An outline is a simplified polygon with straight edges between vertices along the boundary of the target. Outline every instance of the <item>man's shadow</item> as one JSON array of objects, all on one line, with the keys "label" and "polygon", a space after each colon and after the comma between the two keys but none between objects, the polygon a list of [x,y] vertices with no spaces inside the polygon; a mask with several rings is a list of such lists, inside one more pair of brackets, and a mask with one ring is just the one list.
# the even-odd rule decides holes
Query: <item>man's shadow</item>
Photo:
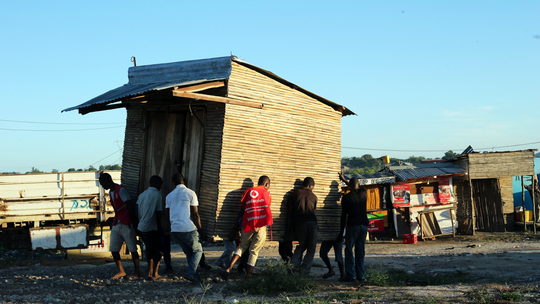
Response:
[{"label": "man's shadow", "polygon": [[226,239],[233,228],[236,224],[235,222],[238,215],[242,211],[242,206],[241,201],[243,193],[248,189],[254,186],[254,184],[251,178],[245,178],[242,183],[240,188],[229,192],[225,197],[223,204],[219,210],[217,210],[218,215],[216,219],[216,226],[214,230],[217,232],[217,236],[221,237],[222,239]]},{"label": "man's shadow", "polygon": [[319,221],[319,241],[331,241],[335,240],[340,231],[341,213],[341,202],[342,196],[341,189],[341,185],[337,180],[332,180],[330,187],[331,191],[329,192],[323,200],[318,203],[316,213],[318,219],[323,219],[323,215],[318,213],[325,210],[324,221]]},{"label": "man's shadow", "polygon": [[[229,240],[230,235],[235,235],[236,244],[238,247],[240,240],[241,223],[237,223],[236,220],[242,209],[242,205],[241,200],[243,195],[246,190],[254,186],[253,181],[249,178],[245,178],[242,183],[241,188],[231,191],[227,194],[219,211],[216,221],[216,226],[214,231],[217,231],[217,236],[218,236],[225,240]],[[237,270],[242,273],[247,267],[247,262],[249,255],[249,250],[246,250],[242,255]]]}]

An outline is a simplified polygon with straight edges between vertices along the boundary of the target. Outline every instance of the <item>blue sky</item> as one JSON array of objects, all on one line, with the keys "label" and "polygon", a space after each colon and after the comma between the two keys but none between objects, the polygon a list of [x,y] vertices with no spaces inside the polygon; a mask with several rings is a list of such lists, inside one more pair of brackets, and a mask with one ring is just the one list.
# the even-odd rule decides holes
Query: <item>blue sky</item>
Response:
[{"label": "blue sky", "polygon": [[75,111],[60,113],[63,109],[82,103],[113,88],[125,84],[131,56],[136,56],[138,65],[152,64],[233,55],[276,74],[310,91],[349,108],[357,114],[342,119],[342,156],[374,155],[406,158],[412,155],[438,158],[449,150],[460,152],[470,145],[477,150],[509,151],[540,148],[538,130],[540,95],[540,1],[271,1],[95,1],[4,1],[0,13],[0,47],[2,100],[0,110],[1,171],[27,172],[33,167],[46,171],[120,163],[126,111],[121,109],[81,115]]}]

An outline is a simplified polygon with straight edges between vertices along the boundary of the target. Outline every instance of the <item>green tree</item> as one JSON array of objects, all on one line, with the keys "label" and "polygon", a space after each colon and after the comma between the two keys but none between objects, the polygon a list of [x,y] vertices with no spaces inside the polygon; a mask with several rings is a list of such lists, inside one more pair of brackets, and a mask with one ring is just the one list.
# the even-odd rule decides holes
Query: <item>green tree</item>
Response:
[{"label": "green tree", "polygon": [[121,170],[121,166],[119,164],[115,164],[113,165],[101,165],[99,166],[99,170]]},{"label": "green tree", "polygon": [[58,173],[59,172],[58,169],[52,169],[51,173]]},{"label": "green tree", "polygon": [[28,172],[26,172],[26,174],[33,173],[43,173],[43,171],[41,171],[38,169],[34,167],[32,167],[32,170]]},{"label": "green tree", "polygon": [[74,168],[70,168],[66,171],[69,172],[73,172],[77,170]]},{"label": "green tree", "polygon": [[366,160],[370,160],[373,159],[372,155],[368,154],[366,154],[361,157]]},{"label": "green tree", "polygon": [[444,156],[441,158],[445,160],[454,158],[459,156],[461,154],[455,153],[451,150],[450,150],[446,152],[445,152]]},{"label": "green tree", "polygon": [[89,166],[89,167],[84,170],[86,171],[97,171],[97,169],[92,165]]},{"label": "green tree", "polygon": [[419,157],[414,156],[410,156],[409,158],[404,161],[414,164],[421,164],[423,160],[427,159],[426,158],[422,156],[417,156]]}]

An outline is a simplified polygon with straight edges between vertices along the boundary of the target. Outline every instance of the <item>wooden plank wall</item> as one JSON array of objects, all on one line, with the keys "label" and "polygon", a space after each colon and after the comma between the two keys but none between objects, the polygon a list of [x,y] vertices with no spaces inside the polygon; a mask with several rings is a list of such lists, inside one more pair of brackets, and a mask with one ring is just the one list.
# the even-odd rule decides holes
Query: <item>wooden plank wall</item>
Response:
[{"label": "wooden plank wall", "polygon": [[524,151],[507,152],[481,153],[473,153],[468,155],[469,161],[469,178],[474,179],[495,178],[499,178],[534,174],[534,151],[530,150],[526,150]]},{"label": "wooden plank wall", "polygon": [[[141,162],[143,155],[143,144],[145,121],[145,115],[143,109],[127,109],[127,116],[125,136],[124,142],[122,162],[121,184],[127,188],[132,198],[137,199],[139,192],[139,178],[141,170]],[[115,181],[116,183],[120,183],[120,181]]]},{"label": "wooden plank wall", "polygon": [[217,213],[218,185],[220,181],[220,171],[223,135],[223,130],[225,111],[225,104],[215,103],[207,107],[206,113],[204,137],[205,142],[203,160],[201,170],[201,182],[198,195],[199,203],[199,211],[203,227],[209,236],[216,236]]},{"label": "wooden plank wall", "polygon": [[457,207],[456,213],[456,217],[458,222],[458,228],[457,230],[459,234],[473,234],[471,217],[472,213],[471,206],[471,194],[470,190],[469,181],[467,178],[463,177],[464,178],[454,178],[453,180],[454,192],[458,202]]},{"label": "wooden plank wall", "polygon": [[233,62],[233,67],[228,84],[228,96],[235,99],[260,102],[264,103],[264,109],[259,109],[227,104],[224,118],[223,139],[219,180],[216,219],[214,234],[222,237],[229,232],[239,209],[239,201],[244,190],[248,187],[256,184],[260,175],[268,175],[271,179],[272,211],[275,225],[269,231],[275,241],[281,239],[285,231],[286,201],[290,192],[296,187],[300,186],[303,179],[308,176],[314,177],[316,184],[314,191],[319,200],[317,214],[319,225],[319,240],[335,239],[339,229],[340,207],[338,202],[341,198],[337,173],[340,169],[341,155],[341,113],[322,103],[302,93],[248,68]]},{"label": "wooden plank wall", "polygon": [[506,231],[513,231],[514,221],[514,210],[513,187],[513,177],[506,177],[502,178],[499,178],[499,183],[501,190],[501,197],[503,205],[504,223],[505,221]]}]

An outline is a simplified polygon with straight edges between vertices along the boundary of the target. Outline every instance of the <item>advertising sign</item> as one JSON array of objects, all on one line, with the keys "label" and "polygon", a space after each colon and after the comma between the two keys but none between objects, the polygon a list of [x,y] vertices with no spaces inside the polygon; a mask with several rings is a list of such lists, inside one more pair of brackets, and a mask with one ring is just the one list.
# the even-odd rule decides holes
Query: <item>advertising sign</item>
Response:
[{"label": "advertising sign", "polygon": [[439,181],[438,184],[439,202],[442,204],[447,204],[452,202],[452,189],[450,179],[448,178],[449,179],[444,179]]},{"label": "advertising sign", "polygon": [[408,184],[403,184],[399,185],[393,185],[392,193],[393,201],[393,206],[396,207],[409,207],[410,205],[410,185]]},{"label": "advertising sign", "polygon": [[384,214],[380,213],[382,214],[368,214],[369,225],[368,228],[368,232],[384,231]]}]

